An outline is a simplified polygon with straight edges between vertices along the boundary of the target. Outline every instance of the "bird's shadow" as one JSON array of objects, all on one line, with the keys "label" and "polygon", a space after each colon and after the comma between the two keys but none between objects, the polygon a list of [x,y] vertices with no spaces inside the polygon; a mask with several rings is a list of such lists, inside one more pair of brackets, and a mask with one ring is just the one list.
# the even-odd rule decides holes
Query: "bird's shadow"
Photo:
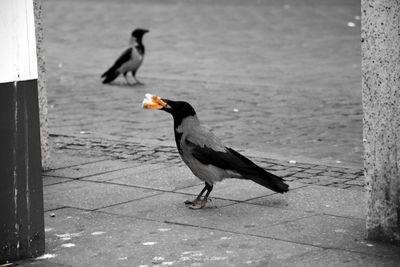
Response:
[{"label": "bird's shadow", "polygon": [[122,82],[113,82],[105,85],[111,86],[126,87],[142,87],[146,85],[142,83],[129,83],[129,84],[125,82],[126,83]]},{"label": "bird's shadow", "polygon": [[284,208],[288,206],[289,206],[288,199],[287,201],[286,197],[278,197],[280,198],[275,198],[269,199],[271,198],[260,199],[257,201],[255,202],[258,204],[264,206],[276,208]]}]

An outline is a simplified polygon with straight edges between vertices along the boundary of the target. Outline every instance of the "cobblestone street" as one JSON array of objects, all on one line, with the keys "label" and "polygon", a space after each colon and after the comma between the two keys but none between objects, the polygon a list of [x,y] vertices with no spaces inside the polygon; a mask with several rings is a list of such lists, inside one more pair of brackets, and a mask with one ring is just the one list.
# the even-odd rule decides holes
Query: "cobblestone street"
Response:
[{"label": "cobblestone street", "polygon": [[[50,130],[52,134],[92,137],[134,138],[150,140],[173,141],[171,117],[140,108],[144,93],[150,92],[170,99],[188,100],[195,107],[201,120],[208,124],[226,144],[238,149],[266,152],[281,158],[302,161],[312,159],[324,164],[361,167],[362,147],[362,115],[361,102],[359,1],[246,1],[245,5],[238,1],[223,0],[213,3],[206,1],[140,1],[133,3],[125,1],[62,1],[44,0],[45,43],[48,74]],[[150,32],[144,39],[147,53],[143,65],[136,76],[145,82],[145,86],[126,86],[122,77],[112,86],[101,84],[99,76],[127,46],[130,32],[136,27],[150,28]]]}]

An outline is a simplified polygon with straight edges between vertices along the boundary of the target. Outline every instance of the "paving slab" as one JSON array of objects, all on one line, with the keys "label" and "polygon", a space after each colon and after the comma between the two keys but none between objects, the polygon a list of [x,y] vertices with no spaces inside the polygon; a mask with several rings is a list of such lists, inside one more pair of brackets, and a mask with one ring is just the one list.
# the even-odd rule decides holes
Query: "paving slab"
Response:
[{"label": "paving slab", "polygon": [[347,218],[328,215],[316,215],[297,220],[263,228],[258,227],[253,229],[253,232],[259,235],[277,238],[283,240],[318,246],[326,248],[333,248],[342,249],[382,256],[392,256],[399,252],[398,247],[371,242],[365,240],[366,234],[365,220],[352,218]]},{"label": "paving slab", "polygon": [[96,209],[129,201],[160,193],[159,192],[151,190],[126,186],[111,184],[83,181],[73,181],[71,182],[58,184],[47,186],[44,192],[44,201],[45,205],[49,205],[46,203],[51,203],[51,205],[55,205],[80,208],[85,209]]},{"label": "paving slab", "polygon": [[[30,266],[47,267],[72,267],[72,265],[62,264],[60,264],[52,262],[40,260],[31,259],[33,260],[23,261],[21,263],[17,262],[15,262],[16,266]],[[13,266],[15,265],[10,265]]]},{"label": "paving slab", "polygon": [[54,211],[65,207],[65,205],[61,205],[53,202],[45,201],[44,204],[44,211]]},{"label": "paving slab", "polygon": [[231,201],[216,199],[210,204],[210,208],[199,210],[191,210],[182,203],[191,197],[175,193],[165,193],[156,196],[107,208],[101,209],[101,211],[114,214],[127,215],[144,218],[175,223],[192,225],[242,233],[250,233],[252,228],[261,227],[266,227],[280,223],[310,216],[307,212],[286,210],[249,204],[236,204]]},{"label": "paving slab", "polygon": [[53,170],[56,169],[69,167],[78,165],[87,164],[87,163],[99,161],[107,159],[107,157],[105,156],[90,156],[90,157],[86,154],[82,154],[75,152],[76,153],[71,153],[71,151],[60,150],[56,151],[55,150],[51,150],[50,155],[49,170]]},{"label": "paving slab", "polygon": [[355,218],[365,218],[365,214],[366,206],[364,202],[365,200],[365,193],[362,191],[352,191],[341,189],[314,185],[310,185],[310,186],[294,189],[283,195],[284,202],[282,201],[282,197],[277,195],[272,195],[252,200],[249,202],[262,205],[285,208],[297,210],[302,210],[310,212],[322,213]]},{"label": "paving slab", "polygon": [[123,169],[133,167],[138,165],[134,162],[126,162],[115,160],[102,160],[98,161],[81,165],[74,166],[66,168],[51,170],[45,173],[46,175],[50,176],[54,176],[68,178],[72,178],[76,179],[105,173]]},{"label": "paving slab", "polygon": [[400,260],[400,256],[396,255],[385,257],[377,257],[362,253],[352,253],[347,251],[331,249],[326,249],[324,250],[315,250],[301,255],[297,255],[284,260],[279,262],[279,266],[285,267],[286,266],[290,267],[295,266],[308,266],[312,267],[327,266],[344,266],[352,267],[356,266],[371,267],[385,267],[383,266],[391,267],[398,266]]},{"label": "paving slab", "polygon": [[[158,163],[156,164],[145,164],[137,165],[130,167],[122,169],[90,176],[85,178],[80,179],[84,181],[86,180],[89,181],[114,181],[120,179],[124,179],[124,177],[128,181],[134,177],[138,176],[139,178],[141,174],[146,174],[149,172],[157,172],[158,170],[167,168],[167,165]],[[123,184],[135,185],[134,183],[120,183]]]},{"label": "paving slab", "polygon": [[68,182],[72,180],[72,179],[56,177],[49,176],[43,175],[43,186],[47,186],[50,185],[64,182]]},{"label": "paving slab", "polygon": [[[222,181],[215,184],[213,190],[211,194],[211,198],[220,198],[232,200],[237,201],[244,201],[252,199],[266,196],[275,194],[277,193],[249,180],[230,179],[226,179]],[[199,185],[190,187],[181,190],[177,190],[177,192],[188,193],[196,195],[204,188],[204,182]],[[288,182],[290,190],[294,188],[307,186],[309,185],[305,184],[294,182]]]},{"label": "paving slab", "polygon": [[214,266],[258,266],[264,262],[278,262],[312,251],[321,249],[310,246],[257,237],[231,233],[197,227],[190,227],[146,220],[141,220],[125,216],[110,215],[98,212],[89,212],[73,209],[62,209],[56,217],[46,216],[45,224],[47,229],[46,240],[46,252],[56,257],[43,261],[58,264],[62,264],[74,266],[150,266],[159,265],[187,266],[191,265]]},{"label": "paving slab", "polygon": [[[138,172],[134,172],[127,176],[110,180],[110,182],[126,185],[131,185],[144,187],[157,189],[162,190],[173,191],[197,185],[203,184],[199,179],[195,177],[192,173],[186,166],[179,167],[175,167],[161,168],[164,166],[155,164],[153,165],[143,167],[147,171]],[[201,189],[197,192],[198,194]]]},{"label": "paving slab", "polygon": [[[101,209],[100,210],[108,213],[133,216],[133,217],[163,221],[174,220],[176,218],[182,218],[186,216],[193,216],[194,218],[201,216],[202,212],[190,209],[183,203],[187,200],[193,200],[196,196],[177,193],[173,193],[165,192],[167,193],[158,194],[154,196],[114,206]],[[212,201],[204,211],[205,214],[218,214],[221,207],[235,203],[236,202],[220,199],[216,199]]]}]

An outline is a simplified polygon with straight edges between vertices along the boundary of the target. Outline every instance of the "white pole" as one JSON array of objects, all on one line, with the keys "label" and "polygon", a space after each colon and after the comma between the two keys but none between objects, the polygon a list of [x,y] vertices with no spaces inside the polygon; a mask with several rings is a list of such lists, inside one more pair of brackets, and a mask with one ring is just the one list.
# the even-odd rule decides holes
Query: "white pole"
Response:
[{"label": "white pole", "polygon": [[15,81],[19,81],[37,79],[38,75],[37,69],[36,44],[34,22],[33,4],[32,0],[0,0],[0,34],[1,38],[0,51],[0,83]]}]

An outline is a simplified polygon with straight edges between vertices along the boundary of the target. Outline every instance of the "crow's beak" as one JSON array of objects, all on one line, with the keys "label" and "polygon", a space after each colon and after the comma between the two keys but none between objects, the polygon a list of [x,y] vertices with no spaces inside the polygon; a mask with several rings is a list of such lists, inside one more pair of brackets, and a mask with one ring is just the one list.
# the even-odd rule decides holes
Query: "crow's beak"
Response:
[{"label": "crow's beak", "polygon": [[144,99],[142,103],[143,108],[150,109],[161,109],[167,106],[167,103],[165,102],[160,98],[154,95],[150,94],[146,94]]}]

